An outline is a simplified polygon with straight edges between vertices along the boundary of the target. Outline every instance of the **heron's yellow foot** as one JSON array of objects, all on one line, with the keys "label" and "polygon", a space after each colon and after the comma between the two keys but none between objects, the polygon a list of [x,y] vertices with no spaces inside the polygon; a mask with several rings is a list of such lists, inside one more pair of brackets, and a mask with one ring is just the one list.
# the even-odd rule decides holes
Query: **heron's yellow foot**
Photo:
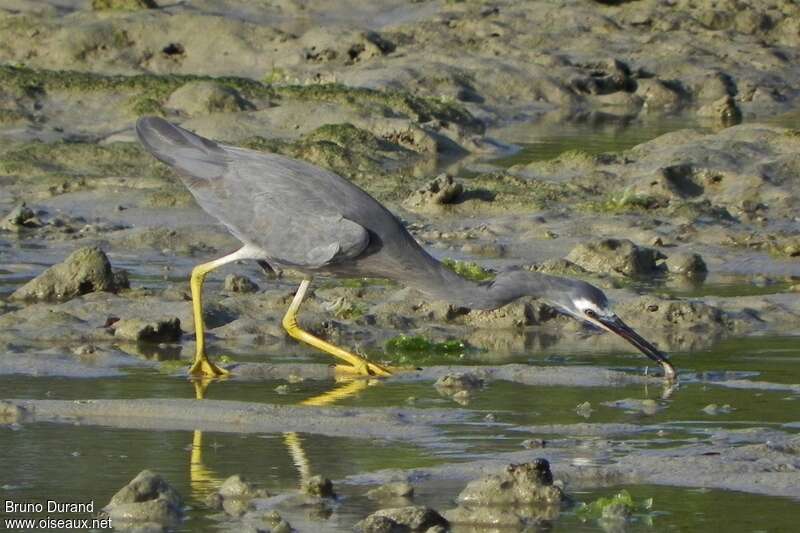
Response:
[{"label": "heron's yellow foot", "polygon": [[345,365],[335,365],[335,373],[337,377],[345,377],[349,378],[356,377],[387,377],[392,375],[392,369],[361,359],[360,364],[354,365],[347,364]]},{"label": "heron's yellow foot", "polygon": [[191,376],[201,378],[216,378],[226,376],[231,373],[227,370],[222,368],[209,361],[207,357],[198,357],[188,371]]}]

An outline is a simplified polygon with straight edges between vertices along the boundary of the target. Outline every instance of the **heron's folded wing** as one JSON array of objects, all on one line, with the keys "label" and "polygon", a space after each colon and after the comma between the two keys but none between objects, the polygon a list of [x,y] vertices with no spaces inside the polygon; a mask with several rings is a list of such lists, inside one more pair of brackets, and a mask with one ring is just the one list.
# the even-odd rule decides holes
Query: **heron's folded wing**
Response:
[{"label": "heron's folded wing", "polygon": [[277,262],[298,266],[317,267],[357,257],[370,243],[369,232],[361,225],[347,218],[345,210],[363,205],[363,193],[342,177],[314,165],[275,154],[257,152],[216,143],[157,117],[145,117],[137,122],[136,131],[145,148],[159,159],[177,170],[182,180],[204,210],[222,222],[242,241],[259,246]]},{"label": "heron's folded wing", "polygon": [[[262,248],[280,263],[317,268],[329,264],[355,258],[366,249],[370,241],[369,232],[361,225],[347,218],[342,212],[350,200],[346,197],[348,182],[343,189],[339,187],[344,180],[337,175],[313,165],[274,154],[258,153],[224,146],[228,156],[227,168],[220,181],[224,192],[217,188],[218,198],[223,199],[226,206],[209,206],[208,211],[216,216],[244,239]],[[230,205],[239,205],[238,209],[232,210]]]}]

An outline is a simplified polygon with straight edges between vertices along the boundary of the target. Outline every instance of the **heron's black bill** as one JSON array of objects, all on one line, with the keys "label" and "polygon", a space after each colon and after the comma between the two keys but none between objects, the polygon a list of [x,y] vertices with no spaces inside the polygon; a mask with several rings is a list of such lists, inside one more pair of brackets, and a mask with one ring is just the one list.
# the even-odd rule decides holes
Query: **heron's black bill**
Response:
[{"label": "heron's black bill", "polygon": [[601,318],[600,320],[603,325],[610,330],[626,340],[645,355],[663,367],[666,377],[672,379],[675,375],[675,371],[673,366],[666,355],[642,337],[619,318],[615,316],[610,318]]}]

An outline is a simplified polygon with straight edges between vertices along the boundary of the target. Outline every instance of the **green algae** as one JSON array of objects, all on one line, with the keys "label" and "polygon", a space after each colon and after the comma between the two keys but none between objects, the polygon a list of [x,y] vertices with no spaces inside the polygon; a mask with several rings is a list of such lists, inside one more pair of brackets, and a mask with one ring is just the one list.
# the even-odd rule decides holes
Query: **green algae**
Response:
[{"label": "green algae", "polygon": [[635,193],[629,189],[619,192],[613,192],[609,194],[604,198],[598,201],[590,201],[581,206],[586,210],[594,212],[609,213],[614,214],[649,210],[657,208],[661,206],[661,202],[653,196],[643,194]]},{"label": "green algae", "polygon": [[323,125],[295,141],[288,141],[280,139],[269,139],[259,136],[251,137],[238,144],[247,148],[285,155],[290,157],[302,159],[329,169],[341,175],[354,180],[365,175],[372,177],[386,174],[390,165],[398,163],[398,158],[408,159],[413,153],[397,145],[378,137],[370,132],[347,123]]},{"label": "green algae", "polygon": [[466,353],[476,350],[465,341],[461,340],[449,340],[442,342],[435,342],[421,336],[411,336],[401,335],[387,340],[384,346],[384,353],[390,357],[392,362],[401,365],[440,364],[449,362],[454,363],[460,361]]},{"label": "green algae", "polygon": [[103,145],[80,142],[62,142],[50,143],[32,142],[11,147],[0,154],[0,173],[12,176],[27,178],[46,176],[89,177],[128,176],[152,176],[166,178],[171,175],[171,171],[157,162],[136,143],[116,142]]},{"label": "green algae", "polygon": [[275,86],[275,90],[280,97],[298,100],[307,100],[351,104],[370,104],[383,108],[385,116],[399,111],[421,123],[433,120],[456,123],[478,133],[482,133],[484,129],[483,124],[457,103],[434,98],[426,98],[399,91],[380,91],[372,89],[346,86],[339,84],[320,84],[316,85],[297,85]]},{"label": "green algae", "polygon": [[650,510],[653,505],[653,499],[651,498],[639,502],[635,502],[629,492],[624,489],[610,497],[602,497],[588,504],[584,503],[579,506],[576,511],[576,515],[582,519],[597,519],[607,517],[611,514],[628,515],[637,512],[645,512]]},{"label": "green algae", "polygon": [[434,98],[420,97],[399,91],[384,91],[333,84],[303,85],[271,85],[247,78],[232,76],[217,77],[185,74],[156,75],[152,74],[122,75],[108,75],[86,72],[35,69],[24,66],[0,65],[0,87],[21,93],[57,91],[86,92],[131,92],[133,97],[129,105],[134,110],[145,110],[155,107],[155,103],[163,103],[167,96],[186,83],[194,81],[212,81],[237,91],[248,100],[270,100],[274,99],[325,102],[333,102],[373,110],[384,116],[396,116],[399,112],[420,123],[437,120],[447,123],[452,122],[478,133],[483,132],[483,124],[457,103]]},{"label": "green algae", "polygon": [[442,264],[455,272],[462,277],[474,281],[484,281],[494,279],[495,275],[494,273],[482,267],[475,262],[471,262],[456,260],[449,258],[442,259]]}]

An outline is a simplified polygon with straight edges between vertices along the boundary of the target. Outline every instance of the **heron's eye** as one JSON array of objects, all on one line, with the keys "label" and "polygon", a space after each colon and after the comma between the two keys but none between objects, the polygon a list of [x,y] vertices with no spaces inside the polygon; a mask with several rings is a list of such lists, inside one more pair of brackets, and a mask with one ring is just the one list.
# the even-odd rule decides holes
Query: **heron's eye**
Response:
[{"label": "heron's eye", "polygon": [[594,310],[590,309],[585,309],[584,312],[586,316],[593,319],[597,319],[598,315],[597,314]]}]

